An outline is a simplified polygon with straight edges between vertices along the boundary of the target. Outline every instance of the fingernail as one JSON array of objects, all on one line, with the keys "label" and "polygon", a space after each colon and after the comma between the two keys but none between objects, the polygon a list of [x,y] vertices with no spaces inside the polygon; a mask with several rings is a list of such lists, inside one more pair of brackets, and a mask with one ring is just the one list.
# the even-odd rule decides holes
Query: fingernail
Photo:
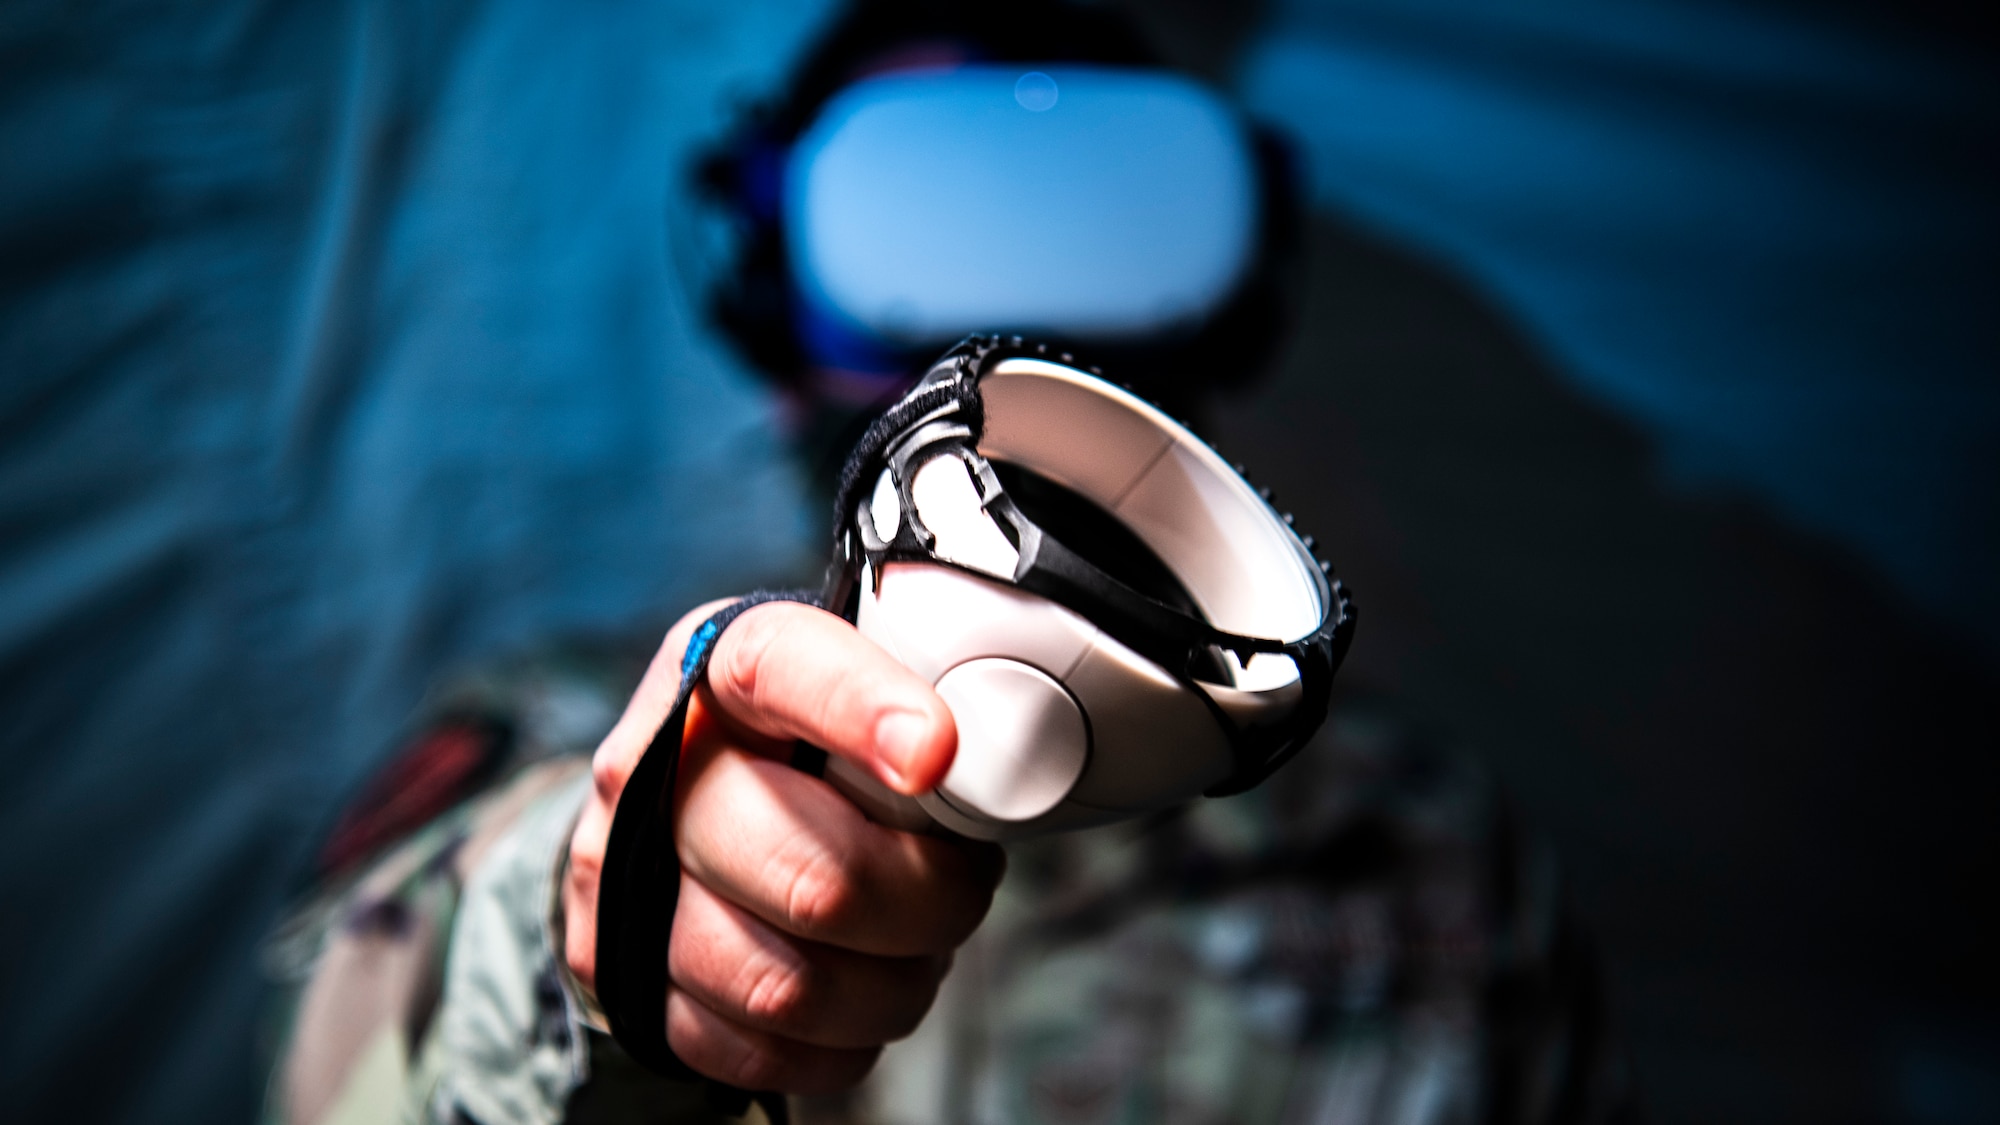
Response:
[{"label": "fingernail", "polygon": [[874,730],[875,741],[881,766],[890,776],[885,779],[898,788],[905,788],[928,738],[931,724],[924,715],[906,711],[891,711],[879,718]]}]

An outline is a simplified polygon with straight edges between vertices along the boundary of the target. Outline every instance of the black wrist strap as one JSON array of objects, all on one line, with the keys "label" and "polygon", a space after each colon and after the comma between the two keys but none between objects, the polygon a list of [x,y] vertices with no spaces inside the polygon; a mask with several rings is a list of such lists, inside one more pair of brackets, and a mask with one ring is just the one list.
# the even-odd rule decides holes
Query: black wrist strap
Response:
[{"label": "black wrist strap", "polygon": [[[696,629],[683,655],[680,682],[675,701],[623,788],[610,830],[598,894],[595,992],[615,1040],[636,1062],[667,1078],[702,1080],[668,1045],[665,1022],[669,972],[668,950],[682,873],[673,841],[676,780],[691,697],[701,682],[719,637],[745,610],[767,602],[788,601],[819,606],[819,596],[809,591],[757,591],[718,611]],[[729,1114],[743,1114],[752,1102],[776,1101],[781,1116],[783,1099],[769,1099],[710,1080],[710,1107]]]}]

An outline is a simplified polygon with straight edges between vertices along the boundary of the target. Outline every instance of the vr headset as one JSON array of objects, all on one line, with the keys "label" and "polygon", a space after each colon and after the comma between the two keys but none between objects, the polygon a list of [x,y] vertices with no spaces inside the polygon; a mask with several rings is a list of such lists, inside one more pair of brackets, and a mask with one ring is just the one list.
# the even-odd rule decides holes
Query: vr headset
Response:
[{"label": "vr headset", "polygon": [[1301,214],[1290,149],[1198,82],[1164,67],[1129,22],[1112,12],[1057,0],[956,4],[869,0],[851,7],[795,70],[792,84],[774,101],[749,109],[697,166],[699,192],[726,217],[730,247],[710,299],[714,320],[742,354],[783,388],[817,459],[834,466],[864,425],[968,329],[1022,334],[1090,354],[1178,414],[1189,414],[1207,391],[1248,382],[1266,367],[1297,305]]}]

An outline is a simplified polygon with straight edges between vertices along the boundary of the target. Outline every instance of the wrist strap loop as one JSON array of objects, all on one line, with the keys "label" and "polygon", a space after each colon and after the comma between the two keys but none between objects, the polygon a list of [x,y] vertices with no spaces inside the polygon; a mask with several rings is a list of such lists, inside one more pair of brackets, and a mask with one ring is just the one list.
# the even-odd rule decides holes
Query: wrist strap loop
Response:
[{"label": "wrist strap loop", "polygon": [[[746,609],[772,601],[789,601],[819,607],[819,596],[807,590],[753,592],[718,611],[695,629],[682,659],[681,680],[673,705],[624,785],[611,826],[598,895],[595,991],[615,1039],[634,1060],[664,1077],[693,1080],[702,1078],[673,1053],[667,1039],[665,1018],[669,973],[668,951],[682,874],[674,844],[674,808],[677,777],[691,696],[704,677],[718,638]],[[750,1093],[711,1081],[709,1098],[712,1108],[740,1115],[754,1098]]]}]

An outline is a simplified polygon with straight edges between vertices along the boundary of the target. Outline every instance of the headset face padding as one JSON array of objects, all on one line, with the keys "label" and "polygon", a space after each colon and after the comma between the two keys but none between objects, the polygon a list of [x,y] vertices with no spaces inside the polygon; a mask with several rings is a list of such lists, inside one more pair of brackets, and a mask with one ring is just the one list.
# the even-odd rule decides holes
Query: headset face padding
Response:
[{"label": "headset face padding", "polygon": [[[854,596],[857,627],[938,688],[960,721],[960,755],[940,789],[913,801],[894,798],[849,767],[830,762],[829,774],[881,819],[913,828],[930,821],[970,836],[1001,839],[1122,819],[1178,804],[1226,782],[1242,765],[1238,742],[1295,723],[1307,702],[1305,657],[1350,621],[1347,600],[1293,530],[1237,472],[1191,432],[1145,401],[1072,365],[1016,354],[984,365],[975,375],[984,418],[975,447],[955,438],[949,411],[925,415],[892,439],[868,495],[855,501],[854,527],[865,548]],[[1190,610],[1188,628],[1206,628],[1222,642],[1194,650],[1212,658],[1167,668],[1113,633],[1160,653],[1080,596],[1063,605],[1028,581],[1050,538],[1002,486],[996,466],[1013,466],[1075,497],[1152,556]],[[1103,583],[1139,589],[1120,574],[1103,574]],[[906,545],[928,539],[919,556]]]}]

